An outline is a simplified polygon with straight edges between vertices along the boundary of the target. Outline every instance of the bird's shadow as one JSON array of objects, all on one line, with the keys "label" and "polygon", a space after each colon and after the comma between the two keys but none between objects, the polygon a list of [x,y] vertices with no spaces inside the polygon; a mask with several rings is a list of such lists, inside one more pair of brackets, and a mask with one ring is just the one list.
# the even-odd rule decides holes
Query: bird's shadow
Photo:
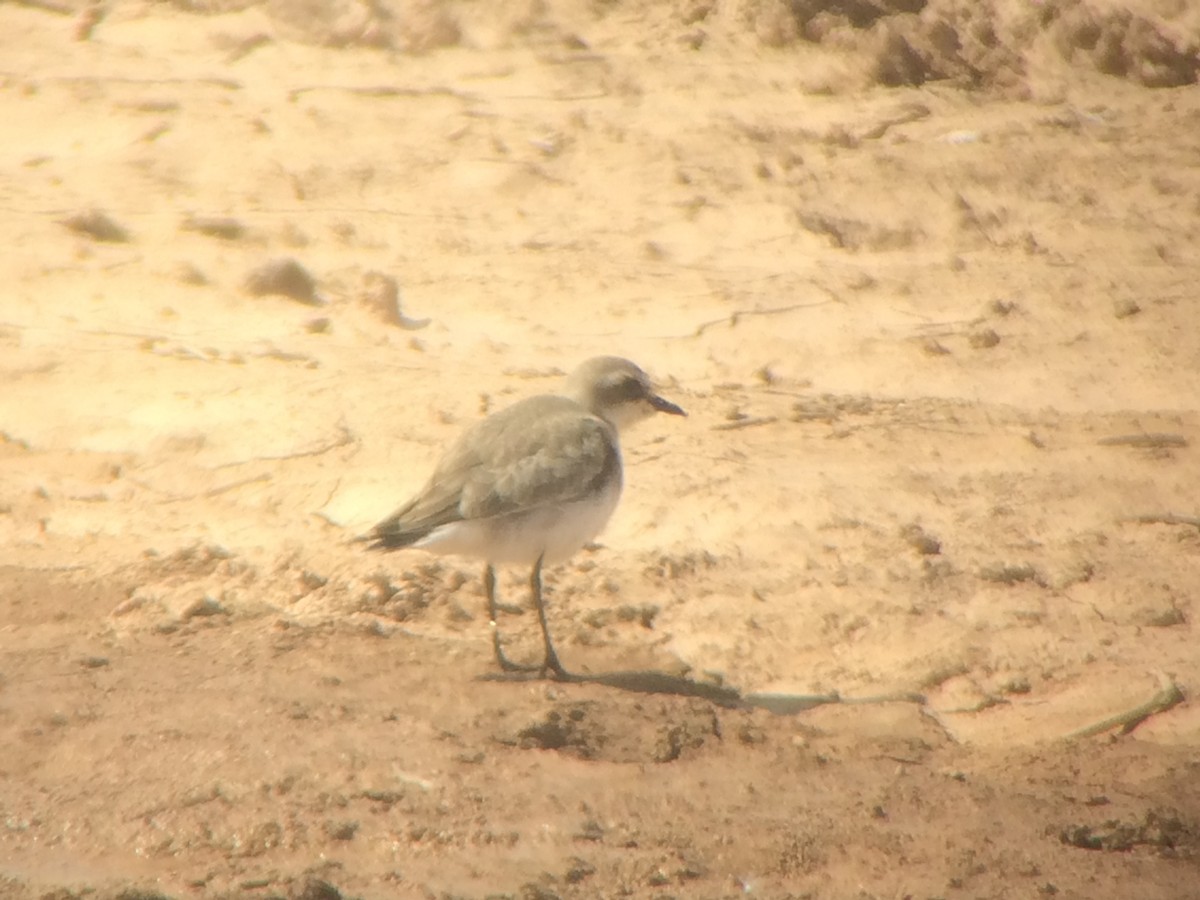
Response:
[{"label": "bird's shadow", "polygon": [[501,682],[524,682],[545,680],[565,684],[593,684],[633,693],[669,695],[700,698],[730,709],[763,709],[777,715],[790,715],[830,704],[908,703],[923,705],[926,701],[923,695],[913,692],[901,692],[871,697],[847,698],[835,693],[823,694],[743,693],[732,687],[697,681],[655,670],[630,670],[590,674],[564,672],[549,676],[536,671],[496,672],[482,675],[479,680]]},{"label": "bird's shadow", "polygon": [[740,692],[733,688],[689,679],[654,670],[630,670],[589,674],[567,672],[545,675],[539,672],[495,672],[480,676],[480,680],[502,682],[523,682],[544,680],[564,684],[594,684],[634,693],[670,695],[701,698],[731,708],[741,706],[743,702]]}]

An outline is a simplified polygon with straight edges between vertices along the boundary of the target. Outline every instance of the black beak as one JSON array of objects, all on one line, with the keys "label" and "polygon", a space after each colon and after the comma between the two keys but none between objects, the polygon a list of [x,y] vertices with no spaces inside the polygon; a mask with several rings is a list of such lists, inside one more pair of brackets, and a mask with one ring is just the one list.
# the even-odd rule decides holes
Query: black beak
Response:
[{"label": "black beak", "polygon": [[655,410],[673,415],[686,416],[687,414],[682,408],[668,400],[656,394],[650,394],[647,398],[649,402]]}]

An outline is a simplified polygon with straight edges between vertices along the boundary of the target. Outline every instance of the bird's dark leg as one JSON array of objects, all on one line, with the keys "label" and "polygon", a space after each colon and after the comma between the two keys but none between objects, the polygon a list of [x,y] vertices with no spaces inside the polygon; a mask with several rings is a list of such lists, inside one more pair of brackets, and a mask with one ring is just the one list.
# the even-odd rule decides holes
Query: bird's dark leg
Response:
[{"label": "bird's dark leg", "polygon": [[530,583],[543,635],[545,656],[541,668],[541,672],[552,671],[558,680],[569,680],[574,677],[565,670],[558,658],[553,646],[548,625],[542,589],[541,571],[544,558],[540,555],[532,570]]},{"label": "bird's dark leg", "polygon": [[542,671],[542,667],[516,663],[508,659],[503,652],[498,627],[497,617],[498,611],[496,596],[496,577],[494,569],[490,563],[485,566],[484,580],[487,597],[489,621],[492,632],[492,637],[495,659],[501,670],[508,672],[523,672]]}]

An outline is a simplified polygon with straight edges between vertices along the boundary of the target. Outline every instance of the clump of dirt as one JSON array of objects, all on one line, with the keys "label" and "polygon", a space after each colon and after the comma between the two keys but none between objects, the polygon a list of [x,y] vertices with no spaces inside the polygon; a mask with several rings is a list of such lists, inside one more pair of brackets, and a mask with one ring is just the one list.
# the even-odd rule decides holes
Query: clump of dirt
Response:
[{"label": "clump of dirt", "polygon": [[684,24],[730,22],[733,29],[753,34],[765,46],[783,48],[796,43],[812,43],[861,55],[869,82],[893,87],[918,85],[935,80],[949,80],[966,87],[1007,90],[1024,86],[1031,68],[1048,56],[1150,87],[1167,87],[1195,83],[1200,69],[1200,44],[1187,24],[1171,22],[1175,6],[1163,3],[1161,13],[1137,14],[1127,9],[1108,9],[1093,0],[1065,0],[1007,6],[960,0],[734,0],[728,3],[692,3],[680,14]]},{"label": "clump of dirt", "polygon": [[[721,741],[721,725],[713,706],[703,701],[678,701],[664,700],[653,703],[637,702],[617,706],[589,701],[557,704],[537,719],[518,730],[514,736],[497,736],[503,743],[514,744],[523,748],[560,751],[582,759],[624,763],[629,762],[667,763],[695,753],[713,741]],[[648,727],[632,727],[630,722],[640,722]]]},{"label": "clump of dirt", "polygon": [[362,611],[373,612],[397,621],[411,621],[422,617],[434,601],[454,594],[470,580],[462,571],[436,560],[401,570],[397,576],[380,572],[366,578],[369,587],[360,594]]},{"label": "clump of dirt", "polygon": [[1168,854],[1195,855],[1200,848],[1200,832],[1194,822],[1189,823],[1174,810],[1149,810],[1140,821],[1125,821],[1110,819],[1096,825],[1076,824],[1063,827],[1058,834],[1062,844],[1090,850],[1125,852],[1139,846],[1154,848],[1160,853]]},{"label": "clump of dirt", "polygon": [[1194,28],[1190,39],[1173,33],[1162,21],[1137,15],[1127,9],[1102,10],[1084,1],[1050,5],[1044,15],[1044,24],[1048,26],[1058,52],[1069,62],[1089,64],[1100,72],[1153,88],[1172,87],[1195,83],[1200,72],[1200,40],[1196,40]]},{"label": "clump of dirt", "polygon": [[424,53],[458,44],[463,36],[457,17],[447,4],[434,0],[418,0],[404,3],[364,2],[357,0],[271,0],[266,5],[273,22],[288,38],[312,44],[343,48],[354,47],[391,48],[414,54]]},{"label": "clump of dirt", "polygon": [[[896,88],[945,79],[966,87],[1012,91],[1025,87],[1030,69],[1047,60],[1060,60],[1149,87],[1169,87],[1195,83],[1200,73],[1200,41],[1185,9],[1166,0],[1139,14],[1124,8],[1111,8],[1100,0],[1049,0],[1008,5],[967,0],[695,0],[648,9],[642,4],[623,4],[672,30],[685,29],[677,40],[695,50],[702,50],[709,32],[722,32],[735,39],[746,36],[769,48],[785,49],[800,44],[815,44],[859,57],[867,82]],[[282,36],[307,43],[338,47],[383,47],[416,54],[498,39],[516,44],[552,42],[577,49],[588,46],[589,28],[600,27],[619,2],[550,8],[534,3],[524,13],[505,12],[483,6],[463,7],[430,0],[408,3],[347,0],[272,0],[265,8]],[[199,4],[177,0],[189,12],[214,14],[250,6],[240,0]]]}]

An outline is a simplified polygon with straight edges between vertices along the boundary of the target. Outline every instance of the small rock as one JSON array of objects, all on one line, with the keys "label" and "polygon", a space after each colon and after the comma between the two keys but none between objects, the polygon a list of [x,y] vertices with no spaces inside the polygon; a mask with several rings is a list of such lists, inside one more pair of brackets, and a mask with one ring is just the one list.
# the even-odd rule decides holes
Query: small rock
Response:
[{"label": "small rock", "polygon": [[1143,625],[1148,627],[1167,628],[1186,624],[1187,620],[1184,614],[1178,607],[1173,605],[1164,607],[1155,608],[1151,607],[1142,609],[1135,615],[1133,620],[1135,624]]},{"label": "small rock", "polygon": [[292,258],[268,261],[247,274],[244,284],[246,291],[255,296],[278,295],[287,297],[309,305],[323,305],[324,301],[317,295],[315,279],[302,265]]},{"label": "small rock", "polygon": [[597,820],[590,819],[581,824],[579,831],[573,836],[577,839],[594,842],[598,842],[603,839],[605,832],[604,828]]},{"label": "small rock", "polygon": [[215,599],[207,595],[188,604],[182,609],[180,615],[181,620],[186,621],[196,617],[207,617],[222,614],[227,614],[227,610]]},{"label": "small rock", "polygon": [[613,622],[616,614],[611,608],[601,608],[590,611],[584,615],[584,621],[586,625],[594,629],[601,629]]},{"label": "small rock", "polygon": [[917,524],[913,523],[901,529],[901,538],[921,555],[937,555],[941,553],[941,543],[937,538],[927,533]]},{"label": "small rock", "polygon": [[352,840],[359,828],[359,822],[350,820],[337,822],[331,821],[326,823],[325,828],[326,833],[331,839],[341,841],[347,841]]},{"label": "small rock", "polygon": [[749,745],[753,745],[765,743],[767,739],[766,733],[761,727],[748,723],[744,723],[738,728],[737,735],[738,739],[742,744]]},{"label": "small rock", "polygon": [[1137,302],[1127,298],[1119,300],[1114,303],[1114,314],[1116,318],[1122,319],[1134,316],[1141,312],[1141,308]]},{"label": "small rock", "polygon": [[1000,344],[1000,336],[992,329],[984,329],[973,333],[969,337],[969,343],[972,348],[979,349],[988,349]]},{"label": "small rock", "polygon": [[1028,678],[1024,676],[1012,676],[999,685],[999,689],[1001,693],[1022,695],[1030,693],[1031,689],[1031,684]]},{"label": "small rock", "polygon": [[151,597],[144,593],[135,592],[131,596],[114,607],[110,614],[114,617],[121,617],[143,607],[150,601]]},{"label": "small rock", "polygon": [[1065,565],[1048,580],[1049,585],[1055,590],[1062,591],[1076,584],[1085,583],[1091,580],[1095,574],[1095,565],[1088,561],[1078,560]]},{"label": "small rock", "polygon": [[245,235],[245,228],[239,220],[229,217],[193,216],[187,216],[180,226],[180,230],[195,232],[207,236],[230,241],[239,239]]},{"label": "small rock", "polygon": [[130,236],[126,229],[117,223],[105,213],[99,210],[94,209],[79,212],[60,220],[58,223],[77,233],[86,235],[98,241],[113,243],[121,243],[130,241]]},{"label": "small rock", "polygon": [[449,606],[447,612],[447,618],[453,622],[470,622],[474,620],[474,614],[460,603],[452,601]]},{"label": "small rock", "polygon": [[548,888],[533,882],[529,882],[521,886],[519,896],[521,900],[560,900],[560,895]]},{"label": "small rock", "polygon": [[1037,581],[1037,571],[1030,563],[1016,565],[1006,564],[998,564],[982,567],[978,575],[982,580],[1009,585],[1027,581]]},{"label": "small rock", "polygon": [[80,11],[76,20],[73,36],[76,41],[85,41],[89,40],[95,27],[102,21],[107,12],[97,2]]},{"label": "small rock", "polygon": [[577,884],[595,873],[596,869],[593,865],[579,857],[573,857],[570,861],[569,866],[564,876],[565,881],[569,884]]},{"label": "small rock", "polygon": [[300,574],[300,581],[306,590],[311,591],[324,587],[328,582],[328,578],[314,571],[306,569]]},{"label": "small rock", "polygon": [[205,273],[195,265],[190,263],[182,263],[175,268],[175,276],[181,283],[197,286],[203,286],[208,284],[209,280]]},{"label": "small rock", "polygon": [[648,240],[643,245],[643,255],[646,259],[654,261],[660,261],[666,259],[669,254],[663,245],[656,241]]},{"label": "small rock", "polygon": [[335,886],[321,879],[311,878],[289,892],[289,900],[343,900],[343,895]]},{"label": "small rock", "polygon": [[396,628],[385,623],[377,618],[372,618],[362,625],[362,629],[363,633],[370,637],[389,638],[395,633]]},{"label": "small rock", "polygon": [[650,886],[657,887],[661,887],[669,884],[671,880],[669,875],[661,867],[648,875],[647,882]]}]

